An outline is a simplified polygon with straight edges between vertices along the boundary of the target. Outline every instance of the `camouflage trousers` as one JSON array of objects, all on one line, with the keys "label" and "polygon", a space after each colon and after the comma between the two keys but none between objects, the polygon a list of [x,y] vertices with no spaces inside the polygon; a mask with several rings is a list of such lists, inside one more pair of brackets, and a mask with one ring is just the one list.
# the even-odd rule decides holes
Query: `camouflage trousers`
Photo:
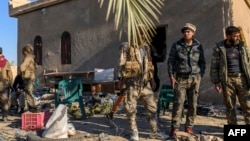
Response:
[{"label": "camouflage trousers", "polygon": [[152,132],[156,132],[158,128],[157,125],[156,113],[157,107],[156,101],[154,96],[154,92],[153,92],[151,87],[149,83],[147,85],[143,87],[138,85],[127,85],[126,89],[124,90],[124,94],[126,95],[124,100],[124,104],[128,120],[129,120],[129,125],[131,130],[137,130],[136,118],[137,108],[137,102],[139,99],[142,103],[147,113],[148,119],[151,129]]},{"label": "camouflage trousers", "polygon": [[25,108],[30,107],[35,108],[36,106],[34,93],[33,95],[34,81],[34,80],[29,79],[25,79],[23,80],[24,84],[24,91],[25,95],[24,93],[25,103]]},{"label": "camouflage trousers", "polygon": [[2,111],[2,116],[7,116],[7,115],[9,108],[9,103],[8,92],[8,88],[2,88],[4,89],[0,90],[0,104]]},{"label": "camouflage trousers", "polygon": [[185,127],[192,127],[194,124],[194,120],[196,115],[197,109],[197,102],[198,100],[199,92],[201,77],[200,75],[191,75],[187,78],[179,77],[176,78],[178,83],[175,84],[175,86],[174,91],[175,91],[173,103],[172,118],[172,127],[178,129],[180,126],[180,121],[182,114],[182,113],[184,106],[184,102],[186,99],[187,97],[188,105],[188,110],[186,116],[186,120]]},{"label": "camouflage trousers", "polygon": [[13,92],[15,93],[11,96],[11,105],[14,106],[20,106],[21,108],[25,108],[25,94],[23,90],[17,90],[17,92]]},{"label": "camouflage trousers", "polygon": [[224,105],[226,106],[226,111],[227,121],[229,125],[237,125],[236,106],[236,96],[242,109],[245,121],[246,124],[250,124],[250,90],[247,83],[245,76],[234,77],[228,76],[227,84],[222,84],[224,101]]}]

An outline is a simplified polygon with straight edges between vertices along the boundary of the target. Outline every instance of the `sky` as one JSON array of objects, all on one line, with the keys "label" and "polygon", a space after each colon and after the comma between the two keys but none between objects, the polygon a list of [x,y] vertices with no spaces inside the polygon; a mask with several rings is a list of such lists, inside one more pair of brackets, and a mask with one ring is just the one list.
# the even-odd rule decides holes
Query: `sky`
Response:
[{"label": "sky", "polygon": [[7,58],[9,62],[14,62],[15,66],[17,63],[17,18],[15,18],[9,17],[8,6],[8,1],[10,0],[0,0],[0,47],[2,47],[3,51],[3,55]]}]

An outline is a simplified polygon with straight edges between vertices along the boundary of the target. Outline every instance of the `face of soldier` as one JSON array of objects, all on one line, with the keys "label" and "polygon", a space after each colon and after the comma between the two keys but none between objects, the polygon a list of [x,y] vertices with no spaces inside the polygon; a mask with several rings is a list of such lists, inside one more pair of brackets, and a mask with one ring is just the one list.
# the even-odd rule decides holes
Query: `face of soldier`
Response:
[{"label": "face of soldier", "polygon": [[228,36],[228,38],[229,42],[233,45],[235,45],[239,44],[240,38],[240,33],[236,32],[233,32],[232,34]]},{"label": "face of soldier", "polygon": [[183,38],[187,40],[188,40],[192,39],[195,33],[191,30],[189,29],[185,29],[187,30],[184,30],[182,34],[183,34]]},{"label": "face of soldier", "polygon": [[23,50],[22,52],[23,56],[25,56],[29,53],[27,51]]}]

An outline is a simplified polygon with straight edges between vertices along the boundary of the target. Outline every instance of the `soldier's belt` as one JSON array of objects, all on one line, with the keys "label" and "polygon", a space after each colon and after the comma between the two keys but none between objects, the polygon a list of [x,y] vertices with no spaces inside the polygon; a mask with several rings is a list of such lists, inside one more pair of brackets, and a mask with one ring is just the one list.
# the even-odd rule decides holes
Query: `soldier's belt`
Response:
[{"label": "soldier's belt", "polygon": [[176,76],[178,78],[190,78],[188,77],[199,75],[198,73],[193,74],[187,73],[177,73]]},{"label": "soldier's belt", "polygon": [[239,77],[244,76],[244,73],[228,73],[228,76],[231,77]]}]

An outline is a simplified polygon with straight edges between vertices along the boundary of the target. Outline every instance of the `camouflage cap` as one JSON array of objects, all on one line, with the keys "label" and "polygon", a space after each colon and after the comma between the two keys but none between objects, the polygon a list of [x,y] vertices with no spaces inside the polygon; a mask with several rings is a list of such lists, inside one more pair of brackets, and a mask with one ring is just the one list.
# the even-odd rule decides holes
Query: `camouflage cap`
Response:
[{"label": "camouflage cap", "polygon": [[185,30],[189,29],[192,30],[194,33],[196,30],[196,26],[190,23],[186,23],[181,30],[182,34],[184,31]]}]

